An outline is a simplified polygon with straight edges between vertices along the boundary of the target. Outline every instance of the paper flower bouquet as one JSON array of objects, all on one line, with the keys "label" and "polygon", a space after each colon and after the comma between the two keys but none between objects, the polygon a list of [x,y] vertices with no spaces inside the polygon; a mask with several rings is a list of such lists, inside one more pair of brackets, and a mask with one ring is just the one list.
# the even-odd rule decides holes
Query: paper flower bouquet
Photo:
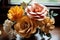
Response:
[{"label": "paper flower bouquet", "polygon": [[[39,30],[39,34],[41,35],[45,34],[46,35],[50,33],[48,32],[54,29],[54,25],[53,25],[55,22],[54,18],[50,17],[49,15],[49,11],[47,7],[41,4],[35,3],[28,5],[26,3],[26,6],[21,6],[23,5],[19,6],[14,6],[10,8],[7,14],[8,19],[6,20],[5,21],[3,25],[4,27],[3,28],[5,32],[12,37],[13,37],[14,31],[17,35],[18,33],[21,37],[25,38],[28,38],[32,36],[32,35],[36,33],[37,29]],[[11,35],[12,35],[13,36],[11,36]]]}]

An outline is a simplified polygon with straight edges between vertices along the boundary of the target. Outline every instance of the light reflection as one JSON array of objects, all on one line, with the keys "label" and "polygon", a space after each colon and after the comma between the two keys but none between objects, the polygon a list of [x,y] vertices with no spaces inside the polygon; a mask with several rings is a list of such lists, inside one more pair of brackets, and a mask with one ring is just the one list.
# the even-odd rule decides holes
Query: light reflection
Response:
[{"label": "light reflection", "polygon": [[1,36],[2,32],[0,29],[0,34]]}]

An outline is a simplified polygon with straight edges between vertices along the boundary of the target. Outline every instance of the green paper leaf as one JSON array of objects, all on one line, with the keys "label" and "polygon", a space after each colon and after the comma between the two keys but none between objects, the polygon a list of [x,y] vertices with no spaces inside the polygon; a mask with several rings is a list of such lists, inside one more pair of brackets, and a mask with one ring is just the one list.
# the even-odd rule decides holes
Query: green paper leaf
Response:
[{"label": "green paper leaf", "polygon": [[51,13],[51,15],[55,12],[52,10]]},{"label": "green paper leaf", "polygon": [[56,13],[54,13],[53,16],[58,16],[58,14]]},{"label": "green paper leaf", "polygon": [[48,37],[51,37],[51,34],[49,33],[45,35]]},{"label": "green paper leaf", "polygon": [[44,32],[40,30],[39,33],[41,37],[44,37],[42,36],[46,34]]},{"label": "green paper leaf", "polygon": [[23,6],[24,10],[27,6],[27,3],[23,2],[22,4],[21,2],[21,6]]}]

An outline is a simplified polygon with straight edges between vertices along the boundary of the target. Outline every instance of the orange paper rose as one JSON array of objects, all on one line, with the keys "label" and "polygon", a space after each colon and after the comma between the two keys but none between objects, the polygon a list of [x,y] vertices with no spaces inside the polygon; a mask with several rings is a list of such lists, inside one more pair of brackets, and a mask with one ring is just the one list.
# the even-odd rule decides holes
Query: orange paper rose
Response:
[{"label": "orange paper rose", "polygon": [[20,21],[16,23],[14,27],[18,34],[19,34],[23,37],[27,38],[31,36],[31,34],[35,33],[36,31],[37,26],[35,22],[31,20],[28,16],[23,16]]},{"label": "orange paper rose", "polygon": [[7,14],[9,19],[13,21],[17,21],[19,19],[23,16],[24,11],[22,7],[23,6],[14,6],[13,8],[12,6],[8,12],[8,14]]}]

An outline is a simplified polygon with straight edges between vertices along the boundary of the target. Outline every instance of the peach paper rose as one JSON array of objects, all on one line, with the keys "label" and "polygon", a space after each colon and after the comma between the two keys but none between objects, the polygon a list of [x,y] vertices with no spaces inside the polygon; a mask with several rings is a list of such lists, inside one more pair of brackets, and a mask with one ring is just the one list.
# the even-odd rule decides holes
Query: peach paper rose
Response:
[{"label": "peach paper rose", "polygon": [[55,20],[50,18],[51,17],[47,17],[42,21],[41,21],[39,25],[41,30],[46,33],[49,33],[49,31],[53,30],[55,26],[53,25],[55,22]]},{"label": "peach paper rose", "polygon": [[31,35],[32,34],[36,32],[36,30],[37,26],[35,22],[31,20],[28,16],[23,16],[20,21],[16,23],[14,27],[17,33],[23,37],[25,38],[29,38]]},{"label": "peach paper rose", "polygon": [[29,17],[35,20],[41,21],[41,20],[45,19],[46,15],[47,15],[48,11],[47,7],[44,6],[40,4],[36,3],[35,3],[31,5],[26,7],[25,11]]}]

